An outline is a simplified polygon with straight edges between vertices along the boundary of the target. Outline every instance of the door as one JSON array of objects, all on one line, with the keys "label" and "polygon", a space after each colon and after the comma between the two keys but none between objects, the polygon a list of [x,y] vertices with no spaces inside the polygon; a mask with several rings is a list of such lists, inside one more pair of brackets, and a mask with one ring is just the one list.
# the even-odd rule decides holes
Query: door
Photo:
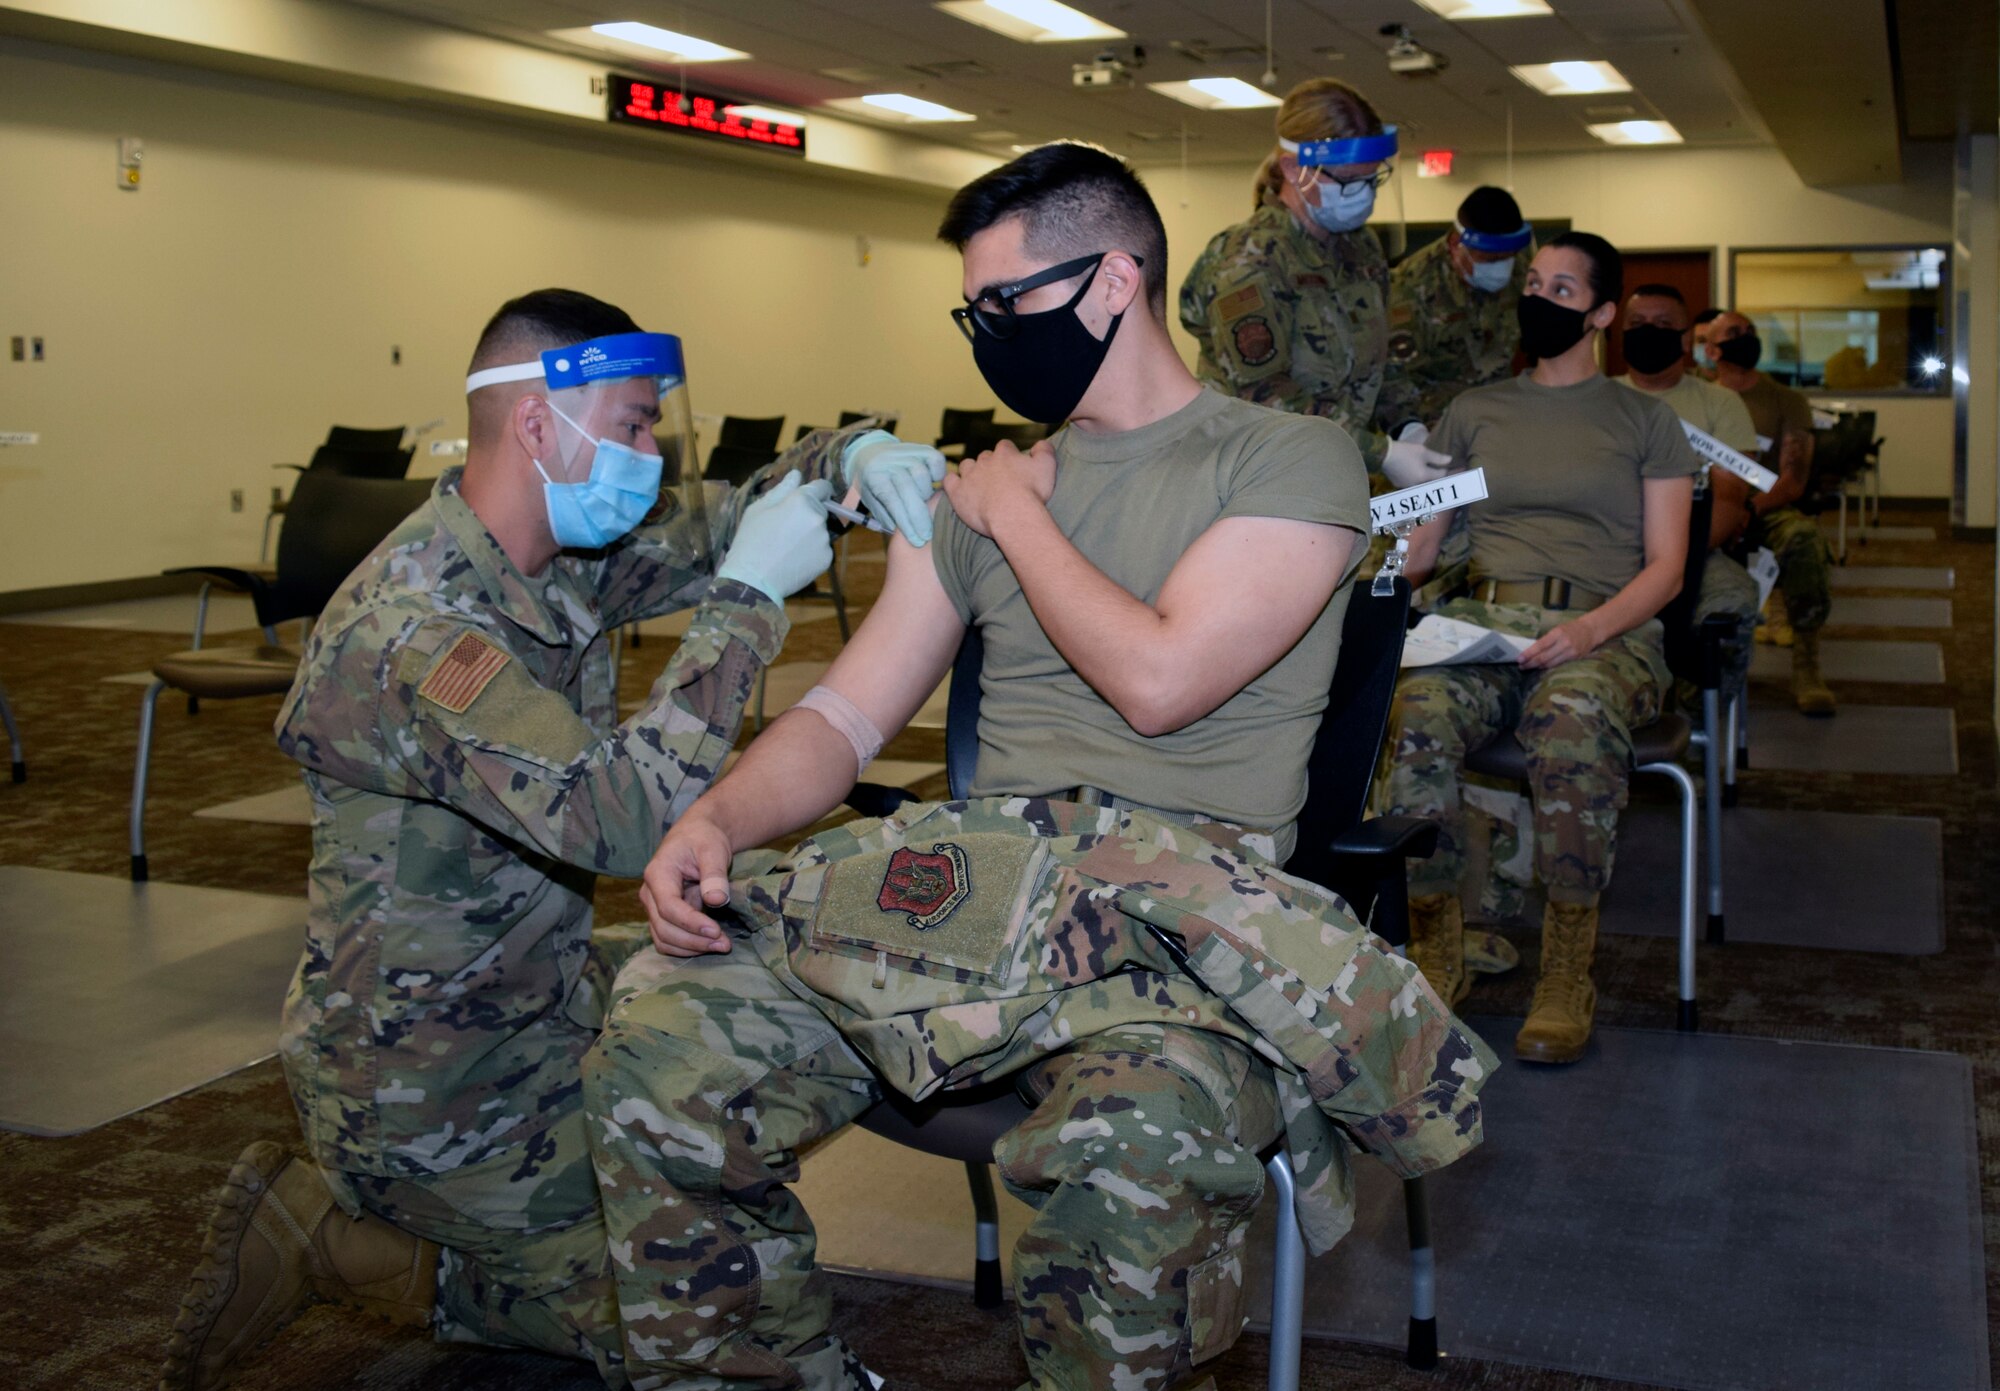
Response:
[{"label": "door", "polygon": [[[1713,304],[1713,250],[1634,252],[1624,255],[1624,291],[1627,297],[1639,286],[1647,284],[1666,284],[1678,289],[1686,300],[1691,318]],[[1622,352],[1622,306],[1621,313],[1606,341],[1606,374],[1616,376],[1628,371]]]}]

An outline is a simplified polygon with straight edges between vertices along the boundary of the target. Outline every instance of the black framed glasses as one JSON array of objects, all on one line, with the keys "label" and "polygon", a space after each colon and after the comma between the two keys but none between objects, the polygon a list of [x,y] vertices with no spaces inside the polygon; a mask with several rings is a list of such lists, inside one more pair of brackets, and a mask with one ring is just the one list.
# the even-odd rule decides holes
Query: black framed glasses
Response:
[{"label": "black framed glasses", "polygon": [[[1029,291],[1096,269],[1108,252],[1101,252],[1083,256],[1049,267],[1017,282],[988,288],[969,304],[949,310],[951,317],[969,343],[975,340],[975,327],[996,339],[1010,339],[1018,329],[1015,302]],[[1134,263],[1143,267],[1143,258],[1134,256]]]},{"label": "black framed glasses", "polygon": [[1343,180],[1334,178],[1320,167],[1309,167],[1302,169],[1299,184],[1301,191],[1309,191],[1323,182],[1332,185],[1341,195],[1345,196],[1365,185],[1378,190],[1392,178],[1394,170],[1393,164],[1385,163],[1371,174],[1360,178]]}]

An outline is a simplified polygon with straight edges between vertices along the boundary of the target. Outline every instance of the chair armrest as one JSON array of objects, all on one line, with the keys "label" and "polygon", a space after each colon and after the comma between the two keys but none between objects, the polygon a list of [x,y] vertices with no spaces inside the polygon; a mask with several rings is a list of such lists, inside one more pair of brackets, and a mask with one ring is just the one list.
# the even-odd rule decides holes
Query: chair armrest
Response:
[{"label": "chair armrest", "polygon": [[886,817],[902,806],[915,803],[920,800],[915,793],[907,789],[866,782],[857,782],[845,798],[845,804],[864,817]]},{"label": "chair armrest", "polygon": [[295,472],[302,473],[306,471],[306,466],[293,463],[275,463],[270,466],[276,469],[289,469]]},{"label": "chair armrest", "polygon": [[201,565],[185,567],[175,567],[163,571],[163,575],[199,575],[219,583],[253,594],[269,587],[275,578],[275,573],[247,567]]},{"label": "chair armrest", "polygon": [[1402,816],[1384,816],[1365,820],[1333,840],[1329,850],[1336,856],[1373,861],[1380,874],[1401,873],[1404,862],[1410,859],[1428,859],[1436,851],[1439,829],[1435,822],[1425,818]]}]

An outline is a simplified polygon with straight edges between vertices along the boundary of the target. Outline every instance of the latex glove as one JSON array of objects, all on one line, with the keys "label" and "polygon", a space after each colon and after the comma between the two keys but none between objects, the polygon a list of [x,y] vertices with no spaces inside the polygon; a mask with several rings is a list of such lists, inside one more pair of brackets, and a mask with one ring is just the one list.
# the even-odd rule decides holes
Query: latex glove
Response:
[{"label": "latex glove", "polygon": [[778,484],[744,508],[734,539],[716,573],[718,579],[733,579],[750,586],[779,602],[806,586],[832,566],[833,558],[826,509],[833,485],[824,478],[802,486],[799,470],[791,470]]},{"label": "latex glove", "polygon": [[1398,439],[1391,442],[1385,450],[1382,473],[1397,489],[1434,481],[1450,469],[1452,462],[1451,455],[1428,449],[1425,445],[1428,435],[1428,428],[1420,423],[1406,426]]},{"label": "latex glove", "polygon": [[865,507],[876,520],[890,524],[914,546],[923,547],[932,537],[932,520],[928,503],[947,472],[943,455],[930,446],[904,441],[885,431],[871,431],[850,442],[843,457],[844,475],[849,486],[858,488]]}]

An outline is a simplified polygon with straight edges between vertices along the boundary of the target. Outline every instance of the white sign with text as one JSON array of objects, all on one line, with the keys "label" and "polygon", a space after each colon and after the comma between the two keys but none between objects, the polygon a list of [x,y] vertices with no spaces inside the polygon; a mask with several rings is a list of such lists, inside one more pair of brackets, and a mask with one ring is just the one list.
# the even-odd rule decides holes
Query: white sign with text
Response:
[{"label": "white sign with text", "polygon": [[1375,531],[1382,532],[1423,522],[1433,515],[1485,499],[1488,495],[1483,469],[1474,469],[1375,497],[1370,500],[1372,526]]},{"label": "white sign with text", "polygon": [[1768,491],[1779,482],[1778,475],[1762,465],[1722,443],[1690,423],[1683,421],[1682,425],[1689,442],[1699,456],[1709,464],[1719,466],[1743,479],[1758,491]]}]

